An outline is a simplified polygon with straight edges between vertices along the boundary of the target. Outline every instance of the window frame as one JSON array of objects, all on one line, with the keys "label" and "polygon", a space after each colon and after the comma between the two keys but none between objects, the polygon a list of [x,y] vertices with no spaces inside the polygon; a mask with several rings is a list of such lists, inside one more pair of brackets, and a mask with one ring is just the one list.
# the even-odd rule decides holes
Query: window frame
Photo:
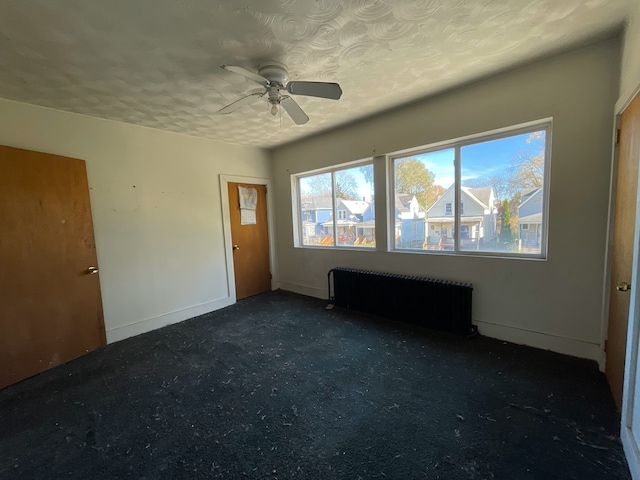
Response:
[{"label": "window frame", "polygon": [[[375,163],[373,157],[367,158],[328,167],[301,172],[290,175],[291,183],[292,205],[292,214],[294,237],[294,248],[303,248],[323,250],[349,250],[363,252],[372,252],[378,250],[378,244],[374,247],[367,247],[348,245],[339,245],[337,239],[338,239],[337,230],[338,211],[336,209],[340,199],[336,198],[335,185],[335,172],[371,165],[373,176],[372,190],[375,197]],[[307,245],[303,244],[303,234],[302,207],[300,183],[300,179],[329,173],[331,176],[331,186],[332,190],[331,201],[332,206],[331,208],[333,243],[332,245]],[[346,217],[348,211],[344,210]]]},{"label": "window frame", "polygon": [[[461,154],[462,148],[472,145],[534,132],[545,131],[544,151],[545,155],[542,188],[543,193],[542,206],[542,214],[540,248],[540,253],[534,254],[525,254],[521,252],[500,252],[465,250],[460,249],[460,218],[462,214],[461,209],[453,209],[454,222],[452,228],[452,236],[454,240],[454,250],[427,250],[395,247],[395,242],[388,241],[389,252],[398,253],[455,256],[463,256],[505,258],[524,260],[548,260],[550,186],[552,146],[553,118],[547,118],[539,120],[444,141],[434,143],[418,147],[397,151],[387,155],[387,165],[388,211],[393,212],[393,206],[392,202],[395,197],[395,160],[450,149],[454,149],[454,199],[451,206],[456,205],[461,205],[462,196],[461,185]],[[389,218],[387,229],[392,227],[393,218]]]}]

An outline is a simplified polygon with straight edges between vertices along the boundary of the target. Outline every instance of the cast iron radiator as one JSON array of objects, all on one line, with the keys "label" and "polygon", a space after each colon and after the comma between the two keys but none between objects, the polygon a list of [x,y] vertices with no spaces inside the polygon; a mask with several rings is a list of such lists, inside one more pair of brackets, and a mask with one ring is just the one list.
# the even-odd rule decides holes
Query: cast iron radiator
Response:
[{"label": "cast iron radiator", "polygon": [[[349,308],[395,320],[464,335],[474,335],[478,330],[471,324],[472,308],[472,284],[462,283],[410,276],[344,268],[334,268],[328,272],[329,300],[337,306]],[[331,275],[333,275],[334,297],[331,296]]]}]

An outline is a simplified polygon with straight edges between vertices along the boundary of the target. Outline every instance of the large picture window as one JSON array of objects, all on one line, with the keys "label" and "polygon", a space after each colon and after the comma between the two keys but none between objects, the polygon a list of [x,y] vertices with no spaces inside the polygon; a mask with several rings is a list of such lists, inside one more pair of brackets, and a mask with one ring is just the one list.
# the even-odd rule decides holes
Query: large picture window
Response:
[{"label": "large picture window", "polygon": [[375,248],[375,224],[373,164],[368,163],[346,168],[339,168],[312,174],[303,174],[294,178],[297,185],[298,223],[298,244],[303,246]]},{"label": "large picture window", "polygon": [[524,257],[544,257],[546,253],[546,220],[550,125],[545,123],[531,127],[451,143],[439,148],[427,148],[391,157],[393,193],[392,206],[395,212],[392,224],[395,250],[409,250],[477,253]]}]

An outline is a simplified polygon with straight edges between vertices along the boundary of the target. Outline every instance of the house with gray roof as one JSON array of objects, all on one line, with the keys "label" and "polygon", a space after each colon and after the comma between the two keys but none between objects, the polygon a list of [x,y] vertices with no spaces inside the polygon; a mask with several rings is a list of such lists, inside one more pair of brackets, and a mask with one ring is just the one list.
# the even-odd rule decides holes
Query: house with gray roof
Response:
[{"label": "house with gray roof", "polygon": [[[371,203],[364,201],[336,199],[336,211],[337,215],[335,223],[336,229],[336,239],[338,244],[347,245],[353,245],[358,239],[359,233],[356,227],[364,220],[364,215],[369,209]],[[326,221],[321,224],[323,231],[331,235],[334,227],[334,219],[331,211]]]},{"label": "house with gray roof", "polygon": [[541,244],[542,232],[543,190],[541,187],[524,189],[521,194],[521,202],[518,211],[518,237],[521,247],[530,248],[539,248]]},{"label": "house with gray roof", "polygon": [[[496,232],[496,216],[495,197],[492,187],[474,188],[461,186],[460,219],[460,248],[474,249],[486,242],[494,239]],[[428,248],[453,249],[455,210],[455,191],[452,184],[444,193],[426,212],[427,234],[427,244]]]},{"label": "house with gray roof", "polygon": [[396,193],[395,198],[395,242],[396,248],[422,248],[425,241],[425,237],[426,225],[425,221],[426,213],[424,209],[419,203],[415,195],[409,194]]},{"label": "house with gray roof", "polygon": [[301,214],[303,244],[308,245],[318,244],[327,234],[322,225],[331,216],[332,208],[332,198],[325,196],[309,196],[301,199]]}]

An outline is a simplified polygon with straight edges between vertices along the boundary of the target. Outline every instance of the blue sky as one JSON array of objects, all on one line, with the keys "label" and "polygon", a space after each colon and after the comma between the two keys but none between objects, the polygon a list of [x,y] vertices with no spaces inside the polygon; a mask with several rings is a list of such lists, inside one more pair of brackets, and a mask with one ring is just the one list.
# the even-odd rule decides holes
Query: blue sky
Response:
[{"label": "blue sky", "polygon": [[[541,139],[526,143],[532,134],[528,133],[469,145],[461,148],[462,167],[461,172],[463,183],[470,180],[498,175],[506,172],[514,155],[519,152],[538,149],[539,145],[535,142],[544,142],[544,130]],[[435,183],[445,188],[450,187],[454,181],[455,173],[453,164],[455,152],[454,148],[450,148],[418,155],[412,155],[404,158],[415,158],[422,162],[435,176]],[[346,170],[353,175],[356,180],[359,199],[365,198],[368,202],[372,197],[372,186],[366,182],[358,166]],[[303,191],[308,191],[308,178],[300,180]]]},{"label": "blue sky", "polygon": [[[370,201],[372,197],[373,191],[372,186],[366,182],[364,176],[360,170],[360,167],[354,167],[352,168],[346,169],[355,179],[357,183],[358,200],[366,199],[366,201]],[[300,179],[300,184],[303,194],[310,192],[309,181],[312,177],[308,177]],[[329,172],[322,175],[330,176]]]},{"label": "blue sky", "polygon": [[373,194],[373,190],[372,186],[365,181],[364,176],[361,172],[359,167],[350,169],[350,171],[356,179],[358,186],[358,192],[359,200],[366,199],[366,201],[371,201]]},{"label": "blue sky", "polygon": [[[509,166],[510,161],[517,152],[531,150],[536,145],[527,143],[531,133],[518,135],[484,142],[462,147],[461,152],[462,165],[461,172],[462,182],[473,179],[493,176],[505,172]],[[410,156],[423,162],[428,169],[435,174],[435,183],[447,189],[453,183],[455,174],[453,165],[454,157],[454,148],[417,155]]]}]

